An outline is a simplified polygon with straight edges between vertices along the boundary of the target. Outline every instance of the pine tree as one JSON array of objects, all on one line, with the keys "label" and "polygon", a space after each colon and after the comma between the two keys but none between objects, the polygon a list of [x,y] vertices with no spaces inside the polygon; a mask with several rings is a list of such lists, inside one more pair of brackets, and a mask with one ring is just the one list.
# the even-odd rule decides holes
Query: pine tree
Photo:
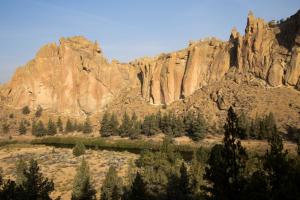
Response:
[{"label": "pine tree", "polygon": [[35,132],[35,136],[40,137],[46,135],[47,130],[46,130],[42,121],[40,120],[36,126],[36,128],[34,132]]},{"label": "pine tree", "polygon": [[26,180],[26,176],[25,178],[24,172],[27,170],[28,166],[27,168],[27,163],[21,158],[17,160],[16,167],[16,184],[18,185],[22,185]]},{"label": "pine tree", "polygon": [[25,180],[22,185],[23,191],[24,189],[23,195],[23,199],[26,200],[41,199],[45,200],[49,200],[51,199],[49,195],[53,190],[54,192],[54,185],[53,180],[49,181],[48,178],[44,178],[42,174],[36,161],[31,159],[30,163],[29,168],[24,172]]},{"label": "pine tree", "polygon": [[145,116],[144,121],[142,125],[142,131],[145,135],[150,136],[155,135],[159,130],[158,123],[154,114],[149,115]]},{"label": "pine tree", "polygon": [[193,119],[193,123],[190,127],[189,132],[190,137],[194,140],[196,140],[196,141],[204,138],[206,130],[206,124],[204,119],[201,114],[198,114],[196,118],[195,119],[194,121]]},{"label": "pine tree", "polygon": [[91,133],[92,131],[92,126],[91,126],[89,118],[87,118],[84,123],[83,127],[82,128],[83,133]]},{"label": "pine tree", "polygon": [[65,132],[68,133],[73,132],[74,131],[74,127],[70,119],[68,119],[66,123]]},{"label": "pine tree", "polygon": [[59,117],[56,123],[56,125],[58,129],[59,132],[62,132],[63,130],[63,124],[61,118],[62,117]]},{"label": "pine tree", "polygon": [[20,135],[26,134],[27,130],[27,128],[25,124],[25,121],[24,120],[20,121],[20,122],[19,126],[18,131]]},{"label": "pine tree", "polygon": [[244,147],[242,147],[241,142],[235,138],[240,135],[239,134],[240,129],[239,129],[237,116],[231,106],[228,111],[227,121],[224,126],[224,136],[223,145],[219,144],[214,146],[211,151],[210,156],[208,160],[208,167],[206,167],[204,177],[209,183],[206,187],[206,191],[210,194],[210,199],[219,199],[230,200],[241,199],[241,195],[245,185],[244,175],[246,162],[248,157]]},{"label": "pine tree", "polygon": [[119,122],[118,121],[117,117],[115,113],[112,113],[111,118],[109,122],[109,129],[110,135],[118,135]]},{"label": "pine tree", "polygon": [[30,110],[28,106],[24,106],[22,109],[22,113],[25,115],[26,115],[30,114]]},{"label": "pine tree", "polygon": [[42,113],[43,110],[41,106],[40,105],[37,107],[37,111],[35,113],[35,117],[38,117],[36,118],[41,117]]},{"label": "pine tree", "polygon": [[121,195],[121,190],[122,184],[121,178],[118,177],[115,167],[111,166],[108,171],[107,173],[104,181],[101,188],[101,195],[100,199],[103,200],[108,200],[119,199]]},{"label": "pine tree", "polygon": [[47,126],[47,131],[48,135],[55,135],[57,132],[57,128],[55,123],[50,119],[49,120]]},{"label": "pine tree", "polygon": [[73,155],[77,157],[81,155],[85,154],[85,145],[81,142],[77,142],[79,143],[76,143],[75,147],[73,149]]},{"label": "pine tree", "polygon": [[110,134],[109,128],[110,129],[109,125],[110,121],[110,116],[108,112],[105,112],[102,118],[100,125],[100,130],[99,132],[102,137],[106,137],[110,136],[111,132]]},{"label": "pine tree", "polygon": [[180,168],[180,175],[179,188],[182,194],[182,200],[189,200],[190,198],[191,190],[190,192],[189,182],[189,178],[188,174],[187,169],[184,163],[183,162]]},{"label": "pine tree", "polygon": [[149,199],[146,190],[146,184],[143,179],[140,173],[138,171],[137,173],[133,183],[132,184],[130,196],[129,200],[145,200]]},{"label": "pine tree", "polygon": [[132,128],[132,122],[128,114],[125,112],[123,116],[122,122],[119,128],[119,130],[120,136],[125,137],[129,136],[130,134],[130,132]]},{"label": "pine tree", "polygon": [[81,165],[77,168],[77,172],[73,182],[72,196],[71,199],[74,200],[95,200],[96,198],[96,192],[94,188],[91,183],[90,178],[90,172],[89,167],[87,163],[84,158],[82,158]]},{"label": "pine tree", "polygon": [[37,125],[35,120],[32,121],[32,126],[31,131],[32,135],[36,136],[37,134]]}]

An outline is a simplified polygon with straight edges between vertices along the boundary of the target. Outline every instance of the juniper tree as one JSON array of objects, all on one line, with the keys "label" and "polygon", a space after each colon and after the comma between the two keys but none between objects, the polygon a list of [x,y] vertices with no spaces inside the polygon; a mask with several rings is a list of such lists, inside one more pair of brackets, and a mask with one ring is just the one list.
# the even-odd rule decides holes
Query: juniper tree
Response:
[{"label": "juniper tree", "polygon": [[47,134],[50,135],[55,135],[57,132],[57,128],[55,123],[50,119],[49,120],[47,126]]},{"label": "juniper tree", "polygon": [[92,132],[92,128],[89,118],[87,118],[84,123],[82,129],[83,133],[91,133]]},{"label": "juniper tree", "polygon": [[115,113],[112,113],[109,123],[109,128],[108,133],[109,131],[110,135],[118,135],[118,134],[119,123],[117,117]]},{"label": "juniper tree", "polygon": [[72,195],[71,199],[74,200],[95,200],[96,198],[96,192],[94,188],[91,183],[90,178],[90,174],[89,167],[87,163],[83,157],[80,166],[77,168],[75,177],[73,183]]},{"label": "juniper tree", "polygon": [[125,112],[123,115],[122,123],[121,124],[119,128],[119,130],[120,136],[125,137],[129,136],[130,134],[130,132],[132,128],[132,122],[128,114]]},{"label": "juniper tree", "polygon": [[130,200],[145,200],[149,199],[148,195],[147,194],[146,188],[146,184],[143,179],[140,173],[138,172],[137,171],[136,176],[132,184],[132,185],[129,197]]},{"label": "juniper tree", "polygon": [[213,147],[211,151],[210,156],[207,163],[209,167],[206,167],[204,177],[209,183],[206,187],[206,191],[211,195],[208,196],[212,199],[236,200],[240,199],[245,185],[245,180],[244,176],[246,161],[248,157],[244,147],[242,147],[241,142],[235,138],[239,135],[240,130],[238,125],[238,121],[237,116],[234,112],[233,108],[230,106],[227,116],[227,120],[224,126],[224,137],[223,144],[218,144]]},{"label": "juniper tree", "polygon": [[101,188],[101,194],[100,199],[103,200],[111,200],[120,198],[121,196],[122,181],[120,177],[118,177],[117,172],[115,167],[111,166],[110,167],[107,173],[104,181]]},{"label": "juniper tree", "polygon": [[27,128],[25,124],[25,122],[23,119],[21,122],[20,120],[18,131],[20,135],[26,134],[27,130]]},{"label": "juniper tree", "polygon": [[54,192],[54,184],[52,180],[49,181],[48,178],[44,178],[37,163],[37,161],[33,160],[31,160],[28,169],[24,171],[25,180],[24,181],[22,185],[23,192],[22,192],[24,200],[29,200],[38,199],[49,200],[51,199],[49,195],[53,190]]},{"label": "juniper tree", "polygon": [[85,145],[81,142],[77,142],[79,143],[76,143],[75,147],[73,149],[73,155],[77,157],[81,155],[85,154]]},{"label": "juniper tree", "polygon": [[35,113],[35,117],[38,117],[36,118],[41,117],[42,113],[43,110],[41,106],[38,106],[36,112]]},{"label": "juniper tree", "polygon": [[41,137],[42,136],[46,135],[47,130],[46,130],[42,121],[40,120],[36,126],[36,128],[34,132],[35,132],[35,136]]},{"label": "juniper tree", "polygon": [[99,134],[103,137],[105,137],[110,136],[109,127],[109,121],[110,121],[109,117],[110,117],[108,112],[105,112],[103,116],[101,121],[100,126]]},{"label": "juniper tree", "polygon": [[27,163],[21,158],[17,160],[16,165],[16,184],[18,185],[22,185],[26,180],[26,176],[25,178],[24,172],[27,170],[28,166],[27,168]]},{"label": "juniper tree", "polygon": [[68,119],[66,123],[65,132],[68,133],[73,132],[74,131],[74,127],[70,119]]},{"label": "juniper tree", "polygon": [[63,130],[63,124],[60,116],[57,120],[56,125],[58,129],[59,132],[62,132]]}]

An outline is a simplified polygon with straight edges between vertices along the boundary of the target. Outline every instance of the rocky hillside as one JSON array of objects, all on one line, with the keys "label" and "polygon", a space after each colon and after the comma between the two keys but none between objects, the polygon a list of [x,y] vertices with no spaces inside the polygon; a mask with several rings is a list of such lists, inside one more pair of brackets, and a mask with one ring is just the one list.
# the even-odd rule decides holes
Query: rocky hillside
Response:
[{"label": "rocky hillside", "polygon": [[288,114],[282,115],[282,122],[299,125],[300,91],[300,10],[294,15],[279,22],[266,22],[262,19],[255,17],[250,11],[244,36],[233,29],[228,41],[222,41],[212,38],[191,42],[188,47],[182,50],[157,56],[152,58],[143,58],[137,59],[127,64],[121,64],[116,61],[109,63],[104,57],[98,44],[89,41],[83,37],[62,38],[58,45],[54,43],[42,47],[33,60],[17,70],[10,82],[1,87],[0,92],[2,104],[12,108],[19,109],[27,105],[34,109],[39,105],[49,111],[65,115],[82,116],[99,113],[106,109],[121,112],[128,110],[144,113],[152,112],[160,108],[172,109],[178,112],[183,112],[189,109],[203,109],[207,118],[214,122],[224,118],[225,110],[230,104],[239,109],[244,109],[252,115],[269,111]]}]

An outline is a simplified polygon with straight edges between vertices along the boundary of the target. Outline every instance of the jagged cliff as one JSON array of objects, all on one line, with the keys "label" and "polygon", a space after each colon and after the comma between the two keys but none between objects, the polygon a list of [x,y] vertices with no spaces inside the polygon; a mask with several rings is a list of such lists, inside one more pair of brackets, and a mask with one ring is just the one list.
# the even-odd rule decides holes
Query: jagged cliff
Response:
[{"label": "jagged cliff", "polygon": [[189,96],[202,87],[221,80],[228,71],[232,68],[236,68],[237,73],[250,73],[261,79],[266,81],[270,86],[275,87],[283,85],[300,87],[299,77],[300,73],[300,10],[296,14],[279,23],[268,23],[259,18],[255,18],[252,12],[249,13],[244,37],[233,28],[229,41],[224,42],[213,38],[191,43],[188,48],[177,52],[162,55],[156,58],[150,59],[138,59],[131,64],[140,68],[140,73],[143,96],[153,104],[169,104],[176,100]]},{"label": "jagged cliff", "polygon": [[[82,37],[62,38],[59,44],[49,44],[41,48],[33,60],[17,70],[11,81],[3,86],[1,90],[2,102],[11,107],[20,108],[26,105],[35,108],[39,105],[46,109],[61,113],[76,115],[88,114],[100,112],[122,93],[127,92],[132,88],[149,103],[159,105],[168,105],[180,99],[185,99],[204,87],[215,84],[229,77],[239,83],[242,78],[252,76],[266,82],[266,87],[293,87],[300,90],[300,10],[296,14],[279,23],[267,23],[263,19],[257,18],[250,12],[248,16],[247,24],[244,36],[233,29],[228,41],[221,41],[213,38],[192,42],[185,49],[151,58],[141,58],[126,64],[121,64],[115,61],[110,63],[105,59],[97,43],[91,42]],[[208,94],[213,101],[218,103],[218,109],[224,109],[225,101],[222,92],[217,91],[213,94]]]},{"label": "jagged cliff", "polygon": [[116,62],[110,63],[105,59],[97,43],[93,43],[82,37],[61,38],[58,46],[54,43],[46,45],[39,50],[35,58],[16,71],[11,81],[5,85],[2,91],[5,100],[8,105],[18,108],[28,105],[33,108],[35,108],[40,105],[45,109],[49,109],[56,112],[74,115],[88,114],[96,111],[100,111],[120,89],[125,87],[134,86],[137,82],[135,69],[127,65],[120,64]]}]

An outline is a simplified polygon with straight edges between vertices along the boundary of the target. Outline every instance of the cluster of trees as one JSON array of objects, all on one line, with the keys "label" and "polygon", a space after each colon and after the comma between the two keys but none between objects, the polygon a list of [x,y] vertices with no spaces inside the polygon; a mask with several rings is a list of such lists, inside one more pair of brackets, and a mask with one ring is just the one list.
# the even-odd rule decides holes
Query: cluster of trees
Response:
[{"label": "cluster of trees", "polygon": [[4,180],[2,174],[0,174],[0,199],[7,200],[34,200],[41,199],[50,200],[50,194],[54,189],[54,185],[53,181],[48,179],[43,176],[37,163],[35,160],[31,160],[28,167],[26,162],[22,160],[19,160],[16,167],[16,181],[10,180]]},{"label": "cluster of trees", "polygon": [[241,113],[238,117],[238,124],[240,128],[239,138],[242,139],[247,139],[249,138],[262,140],[260,139],[267,139],[270,137],[276,126],[276,123],[275,118],[273,113],[268,113],[270,114],[260,117],[256,116],[256,118],[255,119],[251,119],[244,114],[246,113]]},{"label": "cluster of trees", "polygon": [[198,140],[204,137],[207,128],[206,123],[204,119],[200,113],[195,113],[189,112],[185,115],[181,116],[178,116],[174,113],[169,113],[163,114],[160,112],[153,114],[147,115],[140,121],[134,112],[131,117],[126,113],[124,113],[120,124],[115,113],[110,114],[106,112],[103,117],[100,126],[101,126],[100,131],[101,136],[106,137],[108,136],[119,135],[123,137],[138,138],[142,134],[147,136],[151,136],[159,133],[163,133],[169,136],[173,137],[177,137],[181,136],[186,135],[190,137],[195,140]]},{"label": "cluster of trees", "polygon": [[[92,128],[91,124],[88,118],[86,119],[84,123],[77,123],[77,121],[73,122],[69,119],[68,119],[66,123],[65,128],[63,127],[63,123],[60,117],[59,117],[55,123],[52,119],[49,119],[47,124],[45,126],[42,120],[37,121],[33,120],[31,126],[31,131],[32,135],[39,137],[47,135],[54,135],[58,133],[59,132],[63,132],[63,131],[67,133],[76,131],[86,133],[91,133],[93,129]],[[26,134],[29,128],[30,124],[27,120],[21,120],[19,124],[19,126],[18,130],[19,134]]]}]

